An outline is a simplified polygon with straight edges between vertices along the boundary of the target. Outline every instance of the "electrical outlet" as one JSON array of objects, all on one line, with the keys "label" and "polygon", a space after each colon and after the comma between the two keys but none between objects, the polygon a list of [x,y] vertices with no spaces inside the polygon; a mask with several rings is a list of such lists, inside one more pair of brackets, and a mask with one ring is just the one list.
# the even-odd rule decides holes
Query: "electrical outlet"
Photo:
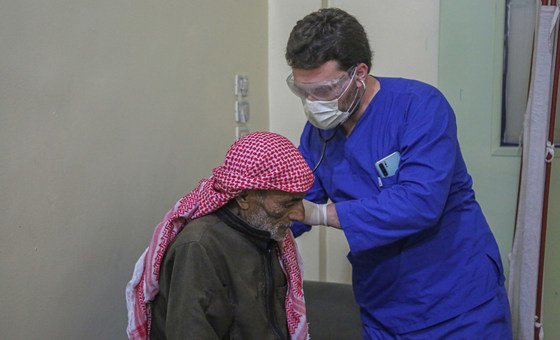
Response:
[{"label": "electrical outlet", "polygon": [[235,77],[235,87],[234,91],[236,96],[239,96],[244,97],[248,95],[249,85],[249,83],[248,76],[246,75],[237,74]]},{"label": "electrical outlet", "polygon": [[237,123],[247,123],[249,120],[249,116],[250,106],[248,101],[242,101],[236,100],[235,105],[235,118]]}]

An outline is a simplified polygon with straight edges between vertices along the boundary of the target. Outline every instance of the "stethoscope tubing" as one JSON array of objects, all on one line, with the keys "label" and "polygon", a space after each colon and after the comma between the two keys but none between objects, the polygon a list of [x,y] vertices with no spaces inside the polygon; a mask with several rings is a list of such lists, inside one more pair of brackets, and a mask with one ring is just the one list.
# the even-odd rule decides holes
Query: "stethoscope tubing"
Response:
[{"label": "stethoscope tubing", "polygon": [[336,128],[335,128],[331,135],[327,138],[325,139],[322,134],[320,129],[317,129],[317,130],[319,137],[323,143],[323,145],[320,157],[318,161],[312,170],[313,173],[315,173],[319,166],[322,162],[324,158],[326,152],[326,148],[329,141],[333,139],[336,134]]}]

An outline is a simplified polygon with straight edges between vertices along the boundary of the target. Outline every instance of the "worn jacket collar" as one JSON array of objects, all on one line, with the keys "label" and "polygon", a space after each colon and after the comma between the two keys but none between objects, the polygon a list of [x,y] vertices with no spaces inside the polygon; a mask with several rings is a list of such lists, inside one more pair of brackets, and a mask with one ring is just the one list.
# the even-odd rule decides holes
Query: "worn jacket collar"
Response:
[{"label": "worn jacket collar", "polygon": [[251,226],[250,225],[228,209],[227,207],[224,207],[216,211],[216,215],[225,223],[232,228],[240,232],[260,249],[266,251],[272,248],[277,242],[271,238],[270,232],[262,230],[257,229]]}]

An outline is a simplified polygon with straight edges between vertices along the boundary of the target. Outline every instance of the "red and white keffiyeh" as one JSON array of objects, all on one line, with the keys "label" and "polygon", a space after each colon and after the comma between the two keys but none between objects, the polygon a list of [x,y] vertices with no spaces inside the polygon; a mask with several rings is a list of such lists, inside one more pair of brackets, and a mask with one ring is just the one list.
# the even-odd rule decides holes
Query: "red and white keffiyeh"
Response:
[{"label": "red and white keffiyeh", "polygon": [[[311,170],[295,146],[283,136],[268,132],[257,132],[241,138],[230,147],[226,155],[224,164],[214,169],[212,176],[199,182],[196,188],[178,201],[157,226],[153,234],[150,244],[136,263],[131,281],[127,284],[126,295],[128,314],[127,332],[129,339],[148,339],[151,313],[148,303],[153,300],[158,292],[159,269],[167,248],[176,236],[189,221],[214,212],[243,191],[252,189],[273,190],[302,193],[310,189],[314,178]],[[292,232],[288,232],[284,240],[279,242],[281,264],[287,276],[288,290],[285,301],[289,332],[291,339],[308,339],[308,329],[303,291],[302,264]]]}]

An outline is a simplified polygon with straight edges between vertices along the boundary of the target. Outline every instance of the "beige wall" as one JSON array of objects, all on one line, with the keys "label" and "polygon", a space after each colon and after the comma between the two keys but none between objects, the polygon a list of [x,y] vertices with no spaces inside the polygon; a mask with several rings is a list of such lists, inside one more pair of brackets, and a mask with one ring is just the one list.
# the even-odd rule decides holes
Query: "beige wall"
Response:
[{"label": "beige wall", "polygon": [[137,258],[146,246],[154,226],[180,195],[184,194],[221,162],[226,149],[235,138],[233,79],[237,72],[250,76],[251,130],[268,129],[267,74],[267,3],[261,0],[227,1],[108,1],[19,0],[0,3],[0,195],[0,339],[125,339],[126,310],[124,300],[124,288]]}]

